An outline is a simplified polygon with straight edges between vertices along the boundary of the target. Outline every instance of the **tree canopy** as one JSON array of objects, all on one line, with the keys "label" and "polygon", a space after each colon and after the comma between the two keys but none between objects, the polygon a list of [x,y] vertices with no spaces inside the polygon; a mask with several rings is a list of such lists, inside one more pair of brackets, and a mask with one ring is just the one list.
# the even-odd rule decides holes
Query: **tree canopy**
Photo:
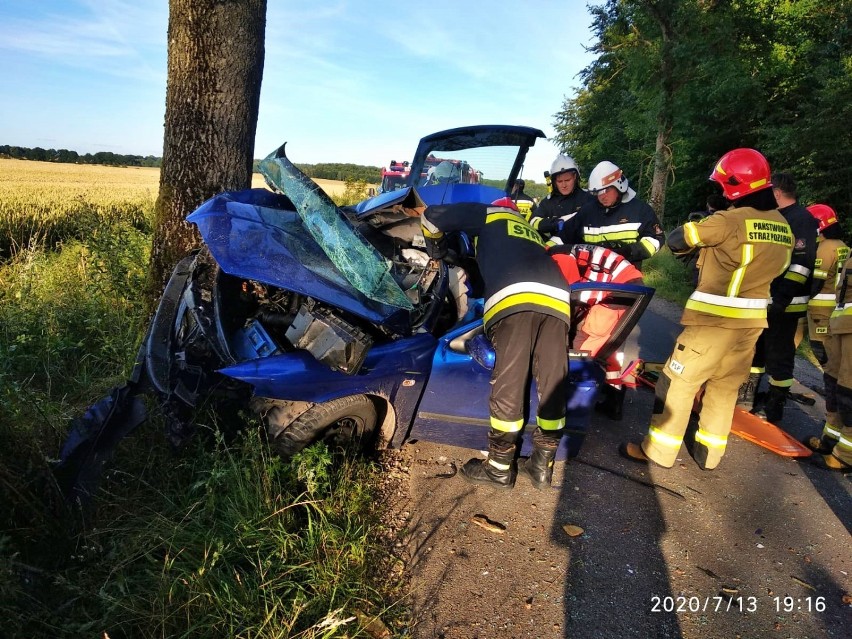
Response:
[{"label": "tree canopy", "polygon": [[848,233],[852,211],[852,137],[848,123],[852,105],[852,0],[828,3],[809,0],[610,0],[591,8],[596,41],[590,49],[597,58],[581,73],[581,90],[565,100],[555,119],[555,144],[576,158],[586,174],[599,161],[609,159],[624,169],[635,189],[650,202],[655,169],[665,173],[665,198],[658,210],[668,228],[685,219],[690,211],[703,209],[707,195],[717,191],[707,179],[717,158],[735,147],[753,147],[767,156],[773,171],[788,171],[796,177],[802,204],[827,203],[841,213]]}]

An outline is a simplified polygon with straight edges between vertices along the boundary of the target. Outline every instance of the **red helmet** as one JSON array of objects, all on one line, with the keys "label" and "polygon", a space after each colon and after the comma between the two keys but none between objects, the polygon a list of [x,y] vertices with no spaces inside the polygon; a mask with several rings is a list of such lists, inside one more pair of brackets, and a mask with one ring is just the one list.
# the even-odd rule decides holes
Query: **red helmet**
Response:
[{"label": "red helmet", "polygon": [[830,206],[823,204],[815,204],[807,207],[807,209],[818,222],[818,232],[822,232],[826,228],[834,224],[838,223],[838,218],[836,213]]},{"label": "red helmet", "polygon": [[504,197],[496,200],[491,203],[492,206],[497,206],[511,209],[515,211],[519,210],[515,202],[508,196]]},{"label": "red helmet", "polygon": [[729,200],[736,200],[752,193],[771,187],[769,163],[761,153],[753,149],[747,148],[738,148],[727,153],[720,158],[709,178],[712,181],[718,182],[721,186],[725,197]]}]

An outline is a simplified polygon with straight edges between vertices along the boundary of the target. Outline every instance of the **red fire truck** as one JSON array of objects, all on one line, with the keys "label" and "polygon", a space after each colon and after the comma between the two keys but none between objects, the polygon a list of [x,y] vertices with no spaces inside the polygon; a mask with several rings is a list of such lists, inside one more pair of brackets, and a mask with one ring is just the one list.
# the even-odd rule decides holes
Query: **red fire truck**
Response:
[{"label": "red fire truck", "polygon": [[[420,179],[414,186],[420,186],[439,183],[443,181],[455,183],[472,184],[479,183],[481,175],[465,160],[439,158],[429,154],[425,161]],[[380,192],[388,192],[403,188],[406,184],[410,175],[410,166],[408,161],[399,162],[392,159],[388,167],[382,168]]]}]

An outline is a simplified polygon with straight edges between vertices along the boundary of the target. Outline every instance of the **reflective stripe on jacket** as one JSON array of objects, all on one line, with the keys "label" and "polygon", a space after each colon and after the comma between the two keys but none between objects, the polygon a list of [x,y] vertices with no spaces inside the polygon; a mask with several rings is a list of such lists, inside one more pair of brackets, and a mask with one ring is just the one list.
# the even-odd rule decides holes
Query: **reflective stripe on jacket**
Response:
[{"label": "reflective stripe on jacket", "polygon": [[609,208],[605,208],[596,199],[581,207],[577,214],[565,222],[559,237],[564,244],[588,243],[603,246],[619,253],[640,269],[642,261],[656,254],[664,242],[664,233],[657,217],[652,208],[646,203],[634,197],[626,202],[620,202]]},{"label": "reflective stripe on jacket", "polygon": [[816,258],[818,221],[798,202],[778,210],[790,226],[794,237],[794,243],[789,266],[784,273],[772,282],[770,293],[774,303],[781,303],[785,305],[785,311],[789,313],[804,313],[807,309],[807,300],[810,296],[812,275]]},{"label": "reflective stripe on jacket", "polygon": [[829,329],[832,334],[841,334],[852,333],[852,281],[852,256],[845,261],[838,279],[837,288],[836,306],[831,315]]},{"label": "reflective stripe on jacket", "polygon": [[428,206],[420,219],[426,243],[434,243],[442,240],[445,232],[464,232],[475,241],[477,263],[484,283],[485,310],[483,319],[487,330],[494,322],[516,312],[531,311],[549,314],[570,324],[570,299],[568,287],[557,266],[544,249],[544,241],[522,216],[511,209],[476,203],[458,203],[446,205]]},{"label": "reflective stripe on jacket", "polygon": [[717,212],[699,221],[687,223],[671,232],[666,242],[674,253],[683,253],[698,248],[702,250],[697,288],[686,303],[681,324],[729,327],[767,327],[766,314],[771,282],[788,268],[793,245],[793,235],[790,227],[777,210],[763,211],[748,207]]},{"label": "reflective stripe on jacket", "polygon": [[812,290],[812,296],[808,303],[807,311],[810,318],[829,319],[836,305],[836,296],[841,267],[850,254],[849,248],[842,240],[821,238],[818,242]]}]

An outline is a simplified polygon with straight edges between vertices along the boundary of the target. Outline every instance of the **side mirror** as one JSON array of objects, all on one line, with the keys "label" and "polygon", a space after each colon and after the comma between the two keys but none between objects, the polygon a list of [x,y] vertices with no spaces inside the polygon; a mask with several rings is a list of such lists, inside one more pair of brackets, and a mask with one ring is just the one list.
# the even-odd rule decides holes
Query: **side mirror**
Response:
[{"label": "side mirror", "polygon": [[468,353],[474,361],[487,370],[493,370],[496,358],[496,354],[493,345],[484,334],[479,334],[470,339],[466,344],[466,349]]}]

